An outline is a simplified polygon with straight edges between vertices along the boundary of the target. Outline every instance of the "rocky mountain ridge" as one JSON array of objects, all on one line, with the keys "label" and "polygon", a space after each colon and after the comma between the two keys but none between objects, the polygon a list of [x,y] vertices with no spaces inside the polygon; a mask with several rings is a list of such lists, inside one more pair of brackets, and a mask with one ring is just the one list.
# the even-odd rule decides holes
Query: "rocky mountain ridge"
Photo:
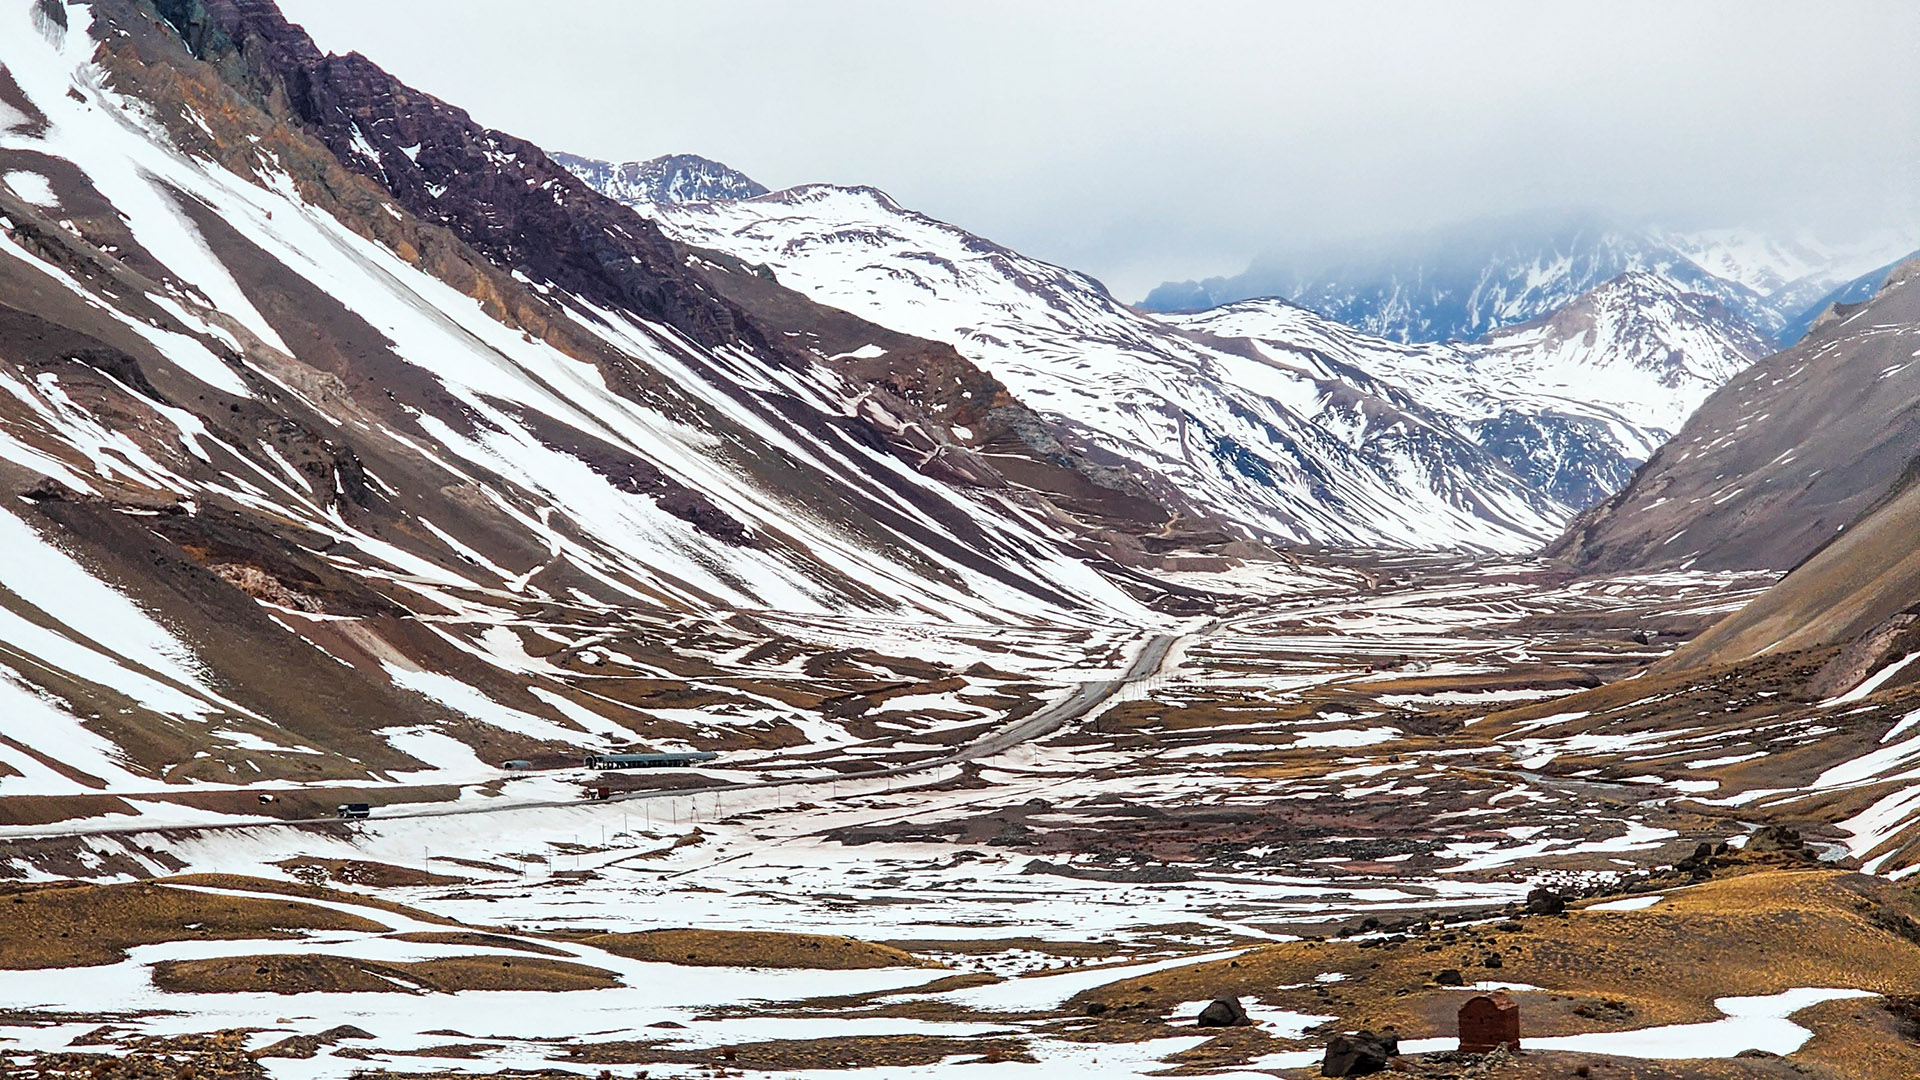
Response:
[{"label": "rocky mountain ridge", "polygon": [[[898,205],[877,189],[807,185],[756,198],[687,205],[634,204],[682,242],[729,252],[817,299],[913,334],[950,342],[1046,414],[1140,476],[1171,478],[1163,498],[1185,495],[1212,517],[1249,526],[1265,538],[1294,543],[1450,546],[1524,551],[1578,509],[1616,489],[1719,381],[1767,351],[1765,339],[1713,297],[1693,294],[1659,274],[1629,275],[1598,288],[1545,325],[1525,327],[1483,347],[1408,346],[1367,335],[1292,305],[1257,301],[1196,315],[1153,318],[1119,305],[1095,279],[1035,260]],[[1603,373],[1615,383],[1594,395]]]},{"label": "rocky mountain ridge", "polygon": [[[576,760],[581,747],[791,744],[818,698],[751,697],[726,680],[767,678],[835,646],[791,639],[759,618],[927,620],[938,625],[1160,626],[1196,593],[1140,569],[1226,538],[1065,444],[1056,428],[955,351],[813,303],[727,256],[688,250],[520,140],[489,130],[357,56],[327,56],[265,0],[44,2],[0,14],[0,524],[0,788],[60,799],[75,814],[132,814],[117,796],[207,784],[210,798],[256,781],[434,785],[497,782],[503,759]],[[876,673],[821,660],[859,685]]]},{"label": "rocky mountain ridge", "polygon": [[1913,403],[1920,399],[1920,371],[1913,362],[1920,322],[1918,262],[1900,266],[1871,301],[1837,307],[1801,344],[1757,363],[1714,393],[1625,489],[1585,514],[1552,549],[1585,569],[1606,570],[1693,566],[1715,569],[1790,569],[1830,543],[1909,477],[1920,431],[1914,430]]},{"label": "rocky mountain ridge", "polygon": [[1375,338],[1274,299],[1246,301],[1191,315],[1164,316],[1177,324],[1223,336],[1253,338],[1269,349],[1321,351],[1408,393],[1431,411],[1449,418],[1537,490],[1570,507],[1583,508],[1621,488],[1633,472],[1715,388],[1770,350],[1760,332],[1728,312],[1715,297],[1686,291],[1663,275],[1632,271],[1591,290],[1547,317],[1492,333],[1479,342],[1402,345]]}]

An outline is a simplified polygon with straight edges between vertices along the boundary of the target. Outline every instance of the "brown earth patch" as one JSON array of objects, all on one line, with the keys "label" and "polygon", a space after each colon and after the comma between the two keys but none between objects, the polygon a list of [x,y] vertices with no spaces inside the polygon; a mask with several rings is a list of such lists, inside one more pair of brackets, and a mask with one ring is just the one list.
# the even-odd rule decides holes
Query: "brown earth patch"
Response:
[{"label": "brown earth patch", "polygon": [[261,955],[168,961],[153,966],[154,984],[164,991],[186,993],[308,993],[454,992],[482,990],[562,991],[605,988],[621,985],[614,973],[580,964],[533,957],[488,955],[444,958],[414,962],[378,962],[333,955]]},{"label": "brown earth patch", "polygon": [[179,940],[289,939],[307,930],[382,931],[384,926],[354,915],[288,900],[214,895],[142,882],[111,885],[73,883],[0,887],[0,968],[27,969],[87,966],[124,960],[127,948]]},{"label": "brown earth patch", "polygon": [[903,1068],[930,1065],[961,1055],[977,1055],[973,1063],[1034,1062],[1021,1041],[1012,1038],[954,1039],[915,1035],[772,1041],[702,1049],[668,1049],[654,1043],[632,1042],[587,1043],[569,1048],[569,1059],[589,1064],[687,1064],[760,1071],[784,1069],[873,1068]]},{"label": "brown earth patch", "polygon": [[307,821],[334,817],[338,804],[352,802],[370,802],[378,815],[379,807],[406,804],[451,801],[459,797],[462,788],[452,785],[425,785],[414,787],[277,787],[271,790],[275,803],[263,804],[258,801],[259,791],[245,790],[160,792],[142,797],[222,814],[271,817],[289,820]]},{"label": "brown earth patch", "polygon": [[304,883],[316,886],[328,881],[379,888],[436,885],[468,884],[473,879],[433,873],[422,869],[370,861],[297,857],[273,863]]},{"label": "brown earth patch", "polygon": [[262,1080],[270,1075],[244,1047],[249,1031],[243,1029],[204,1034],[131,1040],[124,1048],[107,1053],[52,1052],[29,1057],[20,1068],[9,1069],[5,1075],[60,1080]]},{"label": "brown earth patch", "polygon": [[72,819],[116,815],[136,816],[137,810],[115,795],[74,795],[70,796],[12,796],[0,800],[0,825],[43,825]]},{"label": "brown earth patch", "polygon": [[[1881,880],[1829,870],[1765,870],[1672,892],[1655,907],[1633,912],[1590,912],[1459,926],[1426,924],[1383,939],[1290,942],[1257,949],[1237,958],[1170,970],[1087,991],[1067,1004],[1072,1013],[1099,1001],[1103,1022],[1153,1020],[1178,1003],[1232,993],[1291,1010],[1338,1017],[1329,1028],[1393,1030],[1406,1038],[1450,1036],[1463,991],[1434,985],[1434,972],[1456,967],[1468,981],[1494,980],[1542,987],[1514,994],[1523,1009],[1523,1035],[1544,1036],[1717,1020],[1714,998],[1732,995],[1767,995],[1798,987],[1852,987],[1880,993],[1910,993],[1920,985],[1920,951],[1911,922],[1914,895]],[[1314,983],[1323,972],[1344,976],[1332,984]],[[1486,965],[1497,954],[1500,967]]]},{"label": "brown earth patch", "polygon": [[732,931],[693,929],[663,929],[633,933],[608,933],[576,936],[568,938],[626,958],[692,966],[709,966],[843,970],[894,967],[939,967],[898,948],[846,937],[754,931]]},{"label": "brown earth patch", "polygon": [[203,873],[182,875],[160,879],[166,883],[297,897],[350,904],[407,916],[413,919],[456,927],[462,925],[454,920],[377,897],[293,881],[278,881],[233,874]]}]

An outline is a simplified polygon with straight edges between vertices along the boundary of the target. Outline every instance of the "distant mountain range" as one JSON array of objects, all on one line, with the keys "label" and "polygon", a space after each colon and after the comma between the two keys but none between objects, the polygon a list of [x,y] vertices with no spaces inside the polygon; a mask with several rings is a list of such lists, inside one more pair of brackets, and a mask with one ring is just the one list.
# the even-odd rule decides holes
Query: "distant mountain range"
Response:
[{"label": "distant mountain range", "polygon": [[[1286,543],[1527,550],[1556,534],[1574,512],[1615,490],[1718,384],[1769,350],[1767,338],[1718,295],[1700,293],[1659,272],[1628,272],[1599,283],[1546,318],[1473,345],[1408,345],[1369,334],[1289,303],[1258,300],[1190,316],[1158,318],[1130,310],[1090,277],[1044,263],[903,207],[875,189],[808,185],[749,199],[700,203],[634,199],[631,203],[682,243],[735,256],[816,300],[907,333],[950,343],[1065,431],[1091,458],[1123,469],[1166,502]],[[591,183],[606,170],[580,172]]]},{"label": "distant mountain range", "polygon": [[1191,315],[1164,316],[1177,324],[1220,335],[1250,337],[1266,348],[1334,354],[1370,377],[1395,386],[1465,430],[1478,445],[1499,458],[1535,490],[1568,507],[1583,508],[1623,486],[1635,467],[1676,431],[1690,413],[1719,386],[1771,350],[1758,330],[1727,311],[1716,297],[1687,291],[1661,274],[1635,270],[1594,288],[1546,317],[1495,332],[1476,343],[1402,344],[1372,337],[1280,300],[1250,300]]},{"label": "distant mountain range", "polygon": [[1654,271],[1692,292],[1713,296],[1778,344],[1790,344],[1817,313],[1825,296],[1852,278],[1920,246],[1920,236],[1892,232],[1865,242],[1835,247],[1807,239],[1782,241],[1743,229],[1678,232],[1628,227],[1593,214],[1534,214],[1472,223],[1335,253],[1261,257],[1239,276],[1161,284],[1141,304],[1152,311],[1196,311],[1255,297],[1282,297],[1339,321],[1397,341],[1473,340],[1500,328],[1540,318],[1597,285],[1631,271]]},{"label": "distant mountain range", "polygon": [[1920,257],[1920,251],[1916,251],[1864,273],[1836,287],[1806,306],[1803,311],[1788,322],[1779,335],[1780,340],[1787,343],[1798,343],[1817,321],[1837,305],[1848,305],[1861,303],[1873,297],[1901,265]]}]

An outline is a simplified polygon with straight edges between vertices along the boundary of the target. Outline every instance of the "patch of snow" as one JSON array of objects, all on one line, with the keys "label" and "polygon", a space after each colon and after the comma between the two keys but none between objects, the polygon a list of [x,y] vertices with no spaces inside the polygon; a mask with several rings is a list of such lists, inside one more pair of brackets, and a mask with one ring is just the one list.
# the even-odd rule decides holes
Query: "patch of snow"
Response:
[{"label": "patch of snow", "polygon": [[24,201],[44,209],[56,209],[61,205],[49,180],[39,173],[28,171],[12,171],[0,176],[0,180]]}]

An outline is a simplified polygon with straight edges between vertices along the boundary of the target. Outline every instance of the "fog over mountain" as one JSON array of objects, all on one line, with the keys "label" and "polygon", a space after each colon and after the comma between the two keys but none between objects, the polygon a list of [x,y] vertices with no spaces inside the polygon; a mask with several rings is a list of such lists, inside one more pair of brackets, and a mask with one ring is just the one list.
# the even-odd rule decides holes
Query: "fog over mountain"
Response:
[{"label": "fog over mountain", "polygon": [[1654,271],[1717,298],[1780,345],[1793,344],[1832,301],[1869,296],[1894,261],[1920,247],[1920,228],[1884,228],[1840,242],[1803,229],[1772,234],[1751,228],[1676,230],[1618,220],[1593,211],[1567,210],[1506,215],[1383,240],[1319,246],[1299,253],[1266,253],[1236,275],[1162,283],[1147,294],[1143,307],[1166,312],[1197,311],[1252,298],[1283,297],[1344,323],[1403,342],[1470,339],[1547,314],[1586,290],[1627,272]]},{"label": "fog over mountain", "polygon": [[735,1],[675,6],[582,0],[541,18],[503,0],[291,0],[287,8],[327,49],[361,51],[417,85],[463,104],[482,121],[545,145],[618,162],[691,151],[722,160],[775,189],[808,182],[876,185],[904,203],[1104,281],[1120,298],[1136,301],[1162,281],[1236,274],[1259,254],[1396,234],[1529,209],[1578,206],[1676,229],[1751,226],[1778,232],[1810,227],[1838,242],[1883,224],[1920,222],[1920,66],[1913,63],[1920,8],[1898,2],[1551,5],[1511,2],[1467,5],[1069,2],[900,7],[868,0],[772,5]]}]

